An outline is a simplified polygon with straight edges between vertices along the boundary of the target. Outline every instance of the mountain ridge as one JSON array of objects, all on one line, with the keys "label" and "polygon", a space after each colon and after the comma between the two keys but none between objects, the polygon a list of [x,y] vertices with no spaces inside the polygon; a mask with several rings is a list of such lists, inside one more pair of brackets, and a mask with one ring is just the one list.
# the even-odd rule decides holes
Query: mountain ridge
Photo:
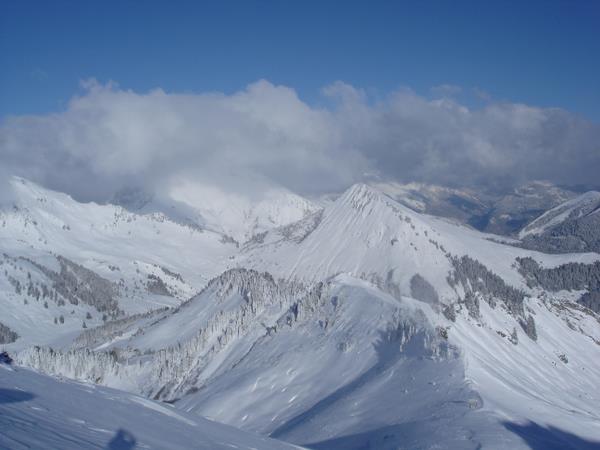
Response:
[{"label": "mountain ridge", "polygon": [[[27,228],[57,238],[47,244],[26,238],[39,235],[23,231],[20,212],[3,211],[8,226],[0,237],[7,244],[6,277],[0,273],[0,295],[6,295],[7,305],[20,315],[3,324],[19,334],[16,342],[5,344],[19,363],[52,375],[65,376],[132,392],[250,431],[317,448],[352,448],[447,443],[447,448],[527,448],[511,428],[528,420],[563,428],[583,438],[592,439],[598,427],[600,392],[591,380],[600,377],[599,353],[600,319],[588,297],[596,294],[597,286],[588,282],[600,273],[599,253],[549,254],[522,248],[452,220],[415,212],[374,187],[360,182],[300,221],[262,231],[240,247],[221,241],[221,234],[126,212],[114,225],[116,206],[65,203],[66,211],[54,208],[47,225],[33,195]],[[103,322],[78,293],[71,304],[62,286],[69,286],[70,276],[103,287],[96,275],[111,283],[125,278],[118,292],[145,280],[137,298],[148,303]],[[33,311],[64,312],[67,331],[51,323],[45,335],[18,324]],[[43,306],[42,284],[57,277],[52,287],[67,304]],[[128,239],[124,249],[72,241],[71,235],[97,238],[118,245]],[[87,214],[86,220],[63,229],[60,221],[71,216],[70,206]],[[181,291],[169,304],[150,306],[150,299],[164,296],[178,285]],[[28,286],[28,270],[32,288],[16,293],[12,279]],[[94,318],[84,330],[80,322],[90,310]],[[132,300],[114,294],[120,308]],[[171,242],[154,242],[160,234],[170,236]],[[20,235],[24,242],[9,241],[9,234]],[[81,259],[81,248],[97,256]],[[60,253],[48,252],[49,243],[62,249]]]}]

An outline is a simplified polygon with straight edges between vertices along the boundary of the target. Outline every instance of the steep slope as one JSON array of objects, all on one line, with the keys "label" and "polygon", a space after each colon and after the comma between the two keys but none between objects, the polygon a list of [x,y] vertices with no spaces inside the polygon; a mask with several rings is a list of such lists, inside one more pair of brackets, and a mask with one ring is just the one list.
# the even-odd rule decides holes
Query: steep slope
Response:
[{"label": "steep slope", "polygon": [[[211,280],[202,292],[175,309],[156,313],[152,317],[140,316],[106,324],[96,329],[87,330],[75,340],[72,350],[62,352],[60,357],[44,348],[32,348],[19,353],[19,361],[50,373],[97,381],[107,385],[129,389],[156,398],[172,400],[193,389],[214,370],[231,341],[239,343],[242,355],[253,345],[255,340],[269,332],[294,303],[303,297],[315,295],[308,289],[295,283],[277,282],[269,275],[235,268]],[[99,352],[91,354],[88,349],[94,349]]]},{"label": "steep slope", "polygon": [[344,272],[372,281],[387,291],[410,295],[412,278],[418,274],[434,287],[442,303],[453,302],[461,293],[447,282],[448,276],[457,263],[455,259],[467,255],[491,270],[506,283],[516,288],[526,288],[525,284],[515,265],[517,257],[533,256],[548,267],[572,261],[593,262],[600,256],[592,254],[570,255],[548,255],[517,248],[502,243],[505,239],[494,235],[484,234],[441,218],[419,214],[396,202],[377,190],[363,183],[352,187],[320,214],[309,217],[302,222],[269,232],[259,241],[250,242],[234,260],[235,264],[267,271],[279,277],[309,281],[317,281]]},{"label": "steep slope", "polygon": [[519,234],[525,247],[555,253],[590,251],[600,252],[600,192],[590,191],[566,202],[546,212],[523,229]]},{"label": "steep slope", "polygon": [[89,326],[99,325],[104,319],[176,305],[201,288],[212,277],[227,267],[228,259],[237,250],[236,246],[225,241],[222,235],[178,224],[159,214],[141,215],[130,213],[118,206],[76,203],[70,196],[47,190],[20,178],[12,178],[9,184],[11,191],[3,196],[5,200],[0,207],[0,295],[3,305],[2,323],[21,337],[15,345],[45,344],[80,331],[84,322]]},{"label": "steep slope", "polygon": [[[536,340],[526,334],[513,314],[483,301],[476,319],[465,309],[458,310],[453,322],[438,311],[440,306],[409,298],[388,296],[369,283],[343,275],[310,289],[274,280],[266,274],[236,269],[214,279],[202,294],[162,318],[126,324],[120,329],[86,332],[87,345],[80,350],[54,351],[37,348],[18,354],[19,361],[44,371],[124,388],[175,402],[177,409],[196,412],[236,426],[316,448],[334,449],[420,447],[444,444],[444,448],[464,448],[529,449],[525,442],[555,442],[555,448],[594,448],[598,431],[600,392],[594,381],[600,374],[598,317],[586,310],[572,308],[562,300],[545,297],[527,302],[527,311],[536,316]],[[106,341],[94,354],[85,349]]]},{"label": "steep slope", "polygon": [[[389,446],[423,441],[425,435],[431,443],[445,441],[451,449],[477,448],[486,435],[502,435],[518,449],[518,439],[512,438],[493,414],[475,412],[481,405],[478,395],[465,383],[461,360],[430,322],[433,310],[410,299],[398,300],[384,294],[365,282],[342,276],[309,292],[251,271],[232,271],[212,281],[205,292],[163,319],[142,328],[131,337],[111,344],[111,350],[125,352],[109,363],[97,355],[86,371],[86,351],[50,353],[37,349],[19,356],[22,361],[51,373],[63,373],[83,379],[95,379],[109,384],[127,386],[127,378],[134,379],[147,388],[151,378],[156,385],[150,395],[175,400],[177,409],[196,412],[230,424],[300,443],[318,443],[357,433],[363,435],[338,448],[358,448],[384,441]],[[185,331],[175,335],[169,332],[173,325],[182,324],[181,314],[196,326],[205,339],[195,339]],[[212,306],[206,300],[220,305],[221,311],[208,327],[203,312]],[[156,352],[149,349],[170,336],[181,336],[180,342]],[[232,314],[238,304],[245,304],[244,315]],[[136,358],[128,349],[139,348],[141,356]],[[405,406],[401,409],[395,408],[399,401]]]},{"label": "steep slope", "polygon": [[209,450],[238,448],[243,449],[284,449],[299,448],[285,443],[257,436],[177,410],[172,407],[119,391],[71,381],[59,380],[21,368],[12,368],[0,363],[0,447],[14,450],[23,449],[93,449],[130,450],[135,448],[164,449],[204,449]]},{"label": "steep slope", "polygon": [[[228,423],[238,423],[247,429],[318,448],[384,448],[409,447],[416,442],[445,442],[447,448],[476,448],[485,433],[494,430],[502,435],[502,427],[489,414],[477,414],[468,404],[477,402],[478,395],[465,384],[460,359],[430,322],[431,310],[410,299],[397,300],[382,293],[367,283],[341,275],[326,285],[320,296],[297,304],[238,361],[231,359],[196,392],[181,398],[176,407],[189,411],[197,411]],[[340,438],[342,442],[325,444]],[[236,355],[233,348],[228,355]]]},{"label": "steep slope", "polygon": [[[319,220],[299,225],[300,237],[286,229],[270,232],[261,242],[247,246],[242,263],[291,279],[318,280],[344,272],[369,280],[396,298],[409,296],[434,305],[450,322],[440,319],[439,326],[449,327],[449,338],[463,354],[467,364],[466,377],[472,381],[485,401],[493,403],[497,409],[520,420],[541,420],[556,426],[566,423],[583,435],[591,435],[564,411],[593,423],[600,415],[594,403],[600,392],[589,382],[600,374],[600,368],[590,355],[599,355],[600,329],[597,315],[575,303],[587,289],[596,289],[590,282],[600,275],[597,254],[549,255],[524,250],[497,242],[499,238],[482,234],[440,219],[416,214],[366,186],[360,185],[352,188],[325,210]],[[530,259],[553,273],[554,285],[531,284],[527,277],[530,268],[522,265]],[[582,269],[578,279],[589,281],[575,284],[569,278],[575,273],[573,266]],[[568,379],[573,391],[563,396],[559,395]],[[515,410],[514,404],[526,404],[531,411]],[[506,385],[519,394],[515,397],[506,393]],[[540,378],[546,380],[546,385],[539,385]],[[544,373],[555,373],[551,378]]]}]

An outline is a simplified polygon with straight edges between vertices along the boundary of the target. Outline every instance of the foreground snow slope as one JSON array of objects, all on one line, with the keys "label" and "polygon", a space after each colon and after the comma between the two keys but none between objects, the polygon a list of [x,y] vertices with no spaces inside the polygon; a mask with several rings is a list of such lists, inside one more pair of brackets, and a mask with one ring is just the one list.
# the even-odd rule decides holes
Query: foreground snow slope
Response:
[{"label": "foreground snow slope", "polygon": [[255,449],[289,449],[298,447],[255,435],[190,414],[174,409],[171,405],[157,403],[138,396],[107,388],[65,380],[59,380],[22,368],[9,367],[0,363],[0,447],[13,450],[26,449],[54,449],[69,450],[94,449],[127,450],[136,448],[157,449]]}]

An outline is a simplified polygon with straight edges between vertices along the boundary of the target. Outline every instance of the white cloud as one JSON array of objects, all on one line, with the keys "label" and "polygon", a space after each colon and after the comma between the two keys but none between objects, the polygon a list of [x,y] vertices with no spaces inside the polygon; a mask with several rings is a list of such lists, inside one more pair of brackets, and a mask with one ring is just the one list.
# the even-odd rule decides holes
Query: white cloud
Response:
[{"label": "white cloud", "polygon": [[18,174],[85,199],[105,199],[124,184],[141,184],[152,188],[181,179],[200,179],[236,190],[245,189],[245,180],[251,178],[277,183],[301,193],[337,190],[361,179],[366,172],[402,181],[422,181],[442,184],[495,185],[508,186],[531,179],[547,179],[560,183],[596,183],[600,164],[600,127],[562,110],[537,108],[518,104],[489,103],[482,109],[472,110],[447,96],[432,101],[407,89],[395,91],[382,100],[371,101],[365,92],[341,82],[325,88],[323,94],[335,100],[331,108],[316,108],[302,101],[293,89],[261,80],[234,94],[169,94],[159,89],[143,94],[119,89],[115,84],[102,85],[92,80],[84,84],[85,94],[73,98],[64,112],[42,116],[9,117],[0,126],[0,162],[5,171]]}]

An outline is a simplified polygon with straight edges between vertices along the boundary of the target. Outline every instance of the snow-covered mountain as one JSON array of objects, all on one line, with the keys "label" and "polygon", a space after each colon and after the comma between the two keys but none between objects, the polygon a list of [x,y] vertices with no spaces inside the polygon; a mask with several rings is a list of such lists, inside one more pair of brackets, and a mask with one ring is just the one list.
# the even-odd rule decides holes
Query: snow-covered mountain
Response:
[{"label": "snow-covered mountain", "polygon": [[536,218],[545,211],[566,201],[576,196],[573,191],[542,181],[534,181],[515,188],[511,193],[501,196],[494,204],[485,231],[498,234],[515,234],[528,223]]},{"label": "snow-covered mountain", "polygon": [[501,243],[514,241],[489,234],[485,234],[443,218],[420,214],[394,201],[376,189],[364,184],[357,184],[349,189],[325,210],[296,224],[271,231],[259,240],[249,242],[233,262],[239,266],[257,268],[288,279],[295,278],[310,281],[322,280],[341,272],[349,273],[405,294],[410,293],[410,281],[416,273],[426,277],[437,290],[441,298],[456,298],[455,289],[447,283],[448,274],[456,265],[453,257],[469,256],[490,268],[506,282],[521,288],[526,284],[515,266],[515,259],[533,256],[547,267],[570,261],[592,262],[599,256],[590,254],[555,256],[520,249]]},{"label": "snow-covered mountain", "polygon": [[229,259],[238,249],[221,234],[180,224],[158,213],[144,215],[131,213],[118,206],[77,202],[67,195],[51,191],[16,176],[8,182],[10,192],[5,192],[0,207],[0,290],[3,312],[0,322],[21,337],[15,345],[47,344],[65,337],[68,341],[82,331],[82,327],[96,326],[109,319],[176,305],[202,288],[208,280],[227,268]]},{"label": "snow-covered mountain", "polygon": [[439,444],[447,448],[595,448],[600,434],[600,390],[595,381],[600,375],[600,322],[593,298],[600,290],[600,254],[546,254],[517,247],[512,240],[476,231],[446,219],[420,214],[367,185],[357,185],[299,221],[262,232],[241,247],[224,254],[225,264],[213,267],[214,277],[199,294],[174,308],[124,317],[87,330],[74,339],[55,341],[52,350],[43,346],[24,349],[17,354],[18,362],[51,374],[91,381],[174,403],[177,409],[202,414],[237,427],[316,448],[430,448]]},{"label": "snow-covered mountain", "polygon": [[586,193],[565,202],[554,208],[547,211],[521,230],[518,237],[523,238],[530,235],[542,234],[551,228],[561,224],[567,220],[574,220],[594,213],[600,211],[600,192],[590,191]]},{"label": "snow-covered mountain", "polygon": [[187,224],[222,234],[237,242],[242,243],[267,230],[295,222],[320,209],[318,205],[281,187],[270,186],[250,195],[227,192],[218,187],[197,182],[181,182],[175,187],[170,188],[160,196],[149,194],[139,189],[127,189],[119,191],[112,202],[139,214],[160,213],[179,223]]},{"label": "snow-covered mountain", "polygon": [[211,450],[236,448],[241,449],[290,449],[298,447],[238,430],[176,409],[169,405],[156,402],[134,395],[98,386],[44,376],[23,368],[13,368],[0,362],[0,448],[15,450],[26,449],[53,449],[74,450],[89,449],[132,450],[136,448],[161,449],[198,449]]},{"label": "snow-covered mountain", "polygon": [[383,192],[400,203],[418,212],[455,219],[462,223],[468,224],[481,231],[504,235],[514,235],[526,225],[544,212],[576,196],[575,192],[541,181],[534,181],[515,188],[512,192],[501,194],[465,188],[460,189],[419,183],[400,184],[392,182],[384,183],[373,183],[374,187]]},{"label": "snow-covered mountain", "polygon": [[419,212],[442,217],[452,218],[462,223],[471,223],[476,229],[480,221],[489,214],[495,198],[484,193],[468,189],[459,189],[442,186],[420,183],[413,183],[403,184],[395,182],[375,182],[370,185],[387,195],[399,203]]},{"label": "snow-covered mountain", "polygon": [[519,235],[526,247],[538,249],[549,252],[557,253],[591,251],[600,252],[600,192],[589,191],[546,212],[523,229]]}]

